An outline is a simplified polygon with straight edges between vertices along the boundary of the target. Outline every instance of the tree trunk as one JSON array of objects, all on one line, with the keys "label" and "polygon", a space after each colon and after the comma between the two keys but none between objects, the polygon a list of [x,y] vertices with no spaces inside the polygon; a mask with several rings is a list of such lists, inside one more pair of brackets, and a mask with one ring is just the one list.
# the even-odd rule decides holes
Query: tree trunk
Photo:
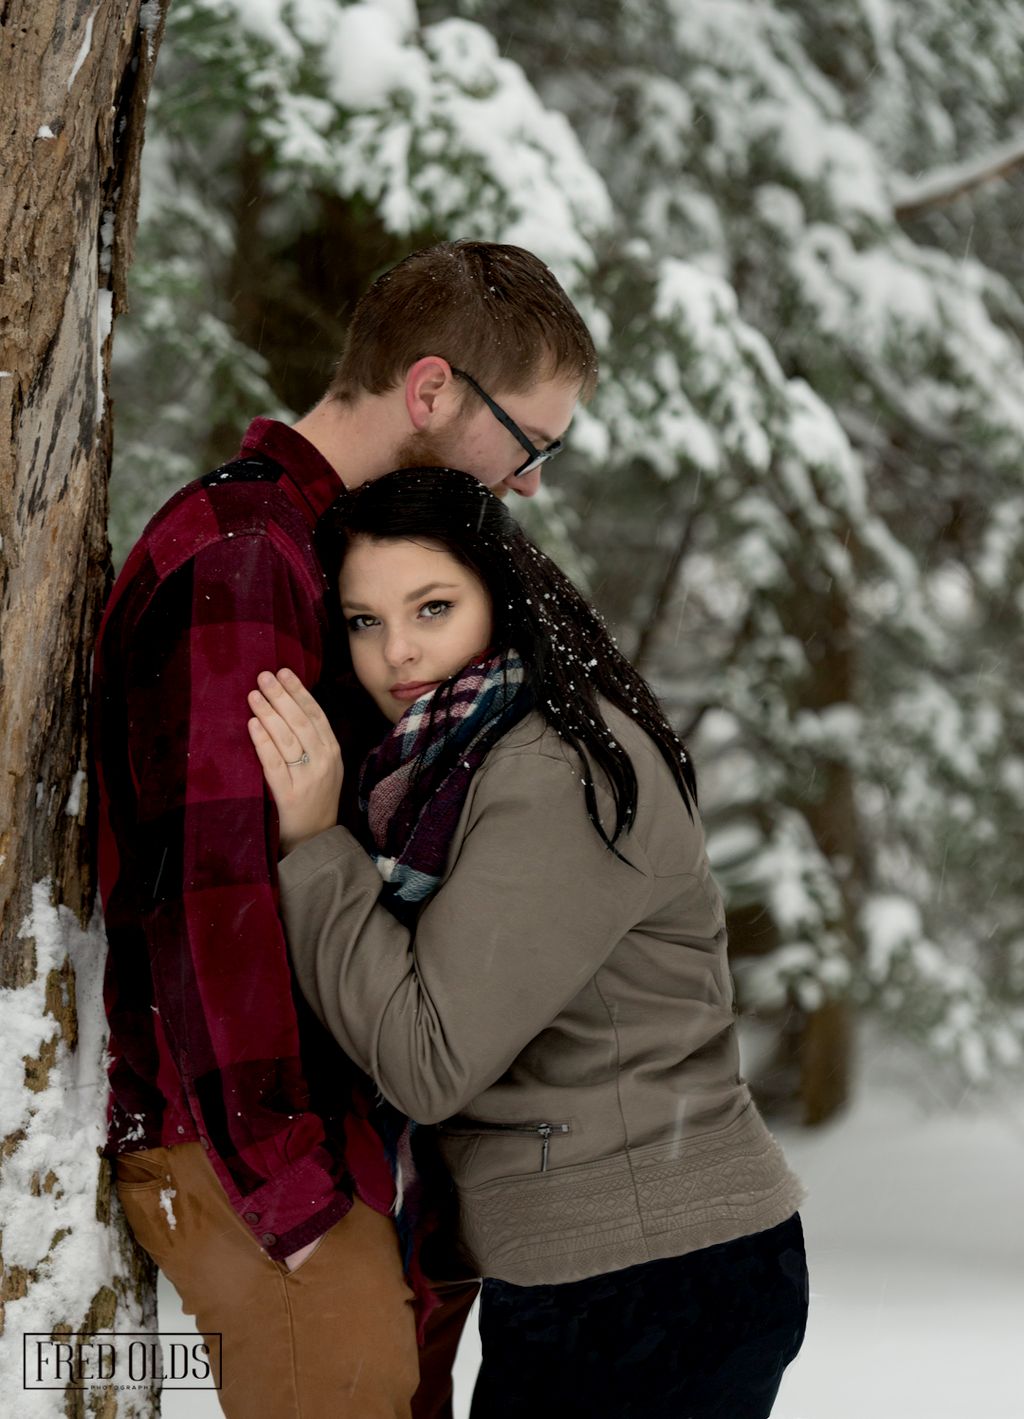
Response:
[{"label": "tree trunk", "polygon": [[[833,705],[858,704],[856,681],[856,649],[851,632],[849,609],[844,593],[831,579],[827,590],[809,587],[787,609],[784,625],[804,641],[813,670],[802,705],[816,712]],[[835,865],[842,898],[842,923],[851,954],[857,949],[856,912],[867,873],[867,857],[863,846],[851,768],[847,763],[821,756],[813,798],[801,805],[822,853]],[[802,1120],[807,1127],[825,1123],[846,1106],[850,1099],[855,1040],[854,1007],[849,998],[831,999],[806,1014],[798,1031]]]},{"label": "tree trunk", "polygon": [[147,1414],[158,1412],[158,1395],[90,1390],[47,1395],[52,1407],[38,1411],[22,1388],[22,1335],[152,1328],[156,1316],[152,1267],[136,1250],[113,1199],[108,1165],[97,1156],[105,1135],[104,1029],[101,996],[104,938],[97,910],[85,739],[91,648],[110,571],[106,527],[112,418],[107,392],[111,325],[125,304],[125,279],[134,239],[146,100],[163,27],[163,6],[152,0],[0,0],[3,141],[0,147],[0,403],[6,435],[0,439],[0,982],[0,1038],[5,1052],[0,1112],[0,1409],[7,1413]]}]

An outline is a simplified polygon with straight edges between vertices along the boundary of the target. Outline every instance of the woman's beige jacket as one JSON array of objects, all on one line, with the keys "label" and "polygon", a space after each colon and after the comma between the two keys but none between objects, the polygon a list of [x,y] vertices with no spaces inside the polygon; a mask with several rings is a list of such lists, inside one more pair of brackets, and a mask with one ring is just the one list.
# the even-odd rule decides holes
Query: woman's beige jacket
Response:
[{"label": "woman's beige jacket", "polygon": [[[377,902],[382,880],[370,857],[344,827],[335,827],[302,844],[279,863],[282,914],[299,981],[317,1013],[347,1052],[399,1109],[421,1123],[440,1124],[441,1152],[457,1186],[463,1256],[476,1273],[523,1285],[564,1282],[713,1245],[776,1225],[791,1216],[806,1195],[757,1111],[739,1066],[722,899],[709,869],[699,815],[691,821],[672,774],[654,744],[629,716],[602,700],[606,723],[632,758],[639,786],[635,827],[617,845],[627,864],[608,851],[586,814],[579,759],[535,712],[500,740],[473,777],[440,887],[418,916],[414,935]],[[599,777],[598,800],[608,833],[614,825],[614,803]]]}]

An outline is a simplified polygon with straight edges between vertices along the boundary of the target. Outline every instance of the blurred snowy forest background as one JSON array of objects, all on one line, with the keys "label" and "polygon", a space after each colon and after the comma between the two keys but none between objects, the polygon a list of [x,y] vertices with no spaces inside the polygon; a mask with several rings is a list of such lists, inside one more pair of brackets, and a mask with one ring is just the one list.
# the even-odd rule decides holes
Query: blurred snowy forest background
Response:
[{"label": "blurred snowy forest background", "polygon": [[587,589],[665,703],[697,762],[712,863],[728,900],[733,969],[743,1010],[774,1026],[778,1043],[757,1087],[762,1105],[815,1124],[831,1116],[855,1088],[857,1017],[918,1045],[929,1064],[968,1088],[1020,1069],[1024,1048],[1024,695],[1020,661],[1024,615],[1024,2],[1002,0],[594,0],[581,15],[551,4],[415,0],[173,0],[150,105],[131,311],[119,320],[114,355],[115,445],[111,533],[117,563],[168,493],[231,455],[253,414],[295,418],[322,394],[354,301],[376,275],[414,247],[466,236],[522,244],[548,261],[590,324],[602,355],[602,382],[539,498],[514,510]]}]

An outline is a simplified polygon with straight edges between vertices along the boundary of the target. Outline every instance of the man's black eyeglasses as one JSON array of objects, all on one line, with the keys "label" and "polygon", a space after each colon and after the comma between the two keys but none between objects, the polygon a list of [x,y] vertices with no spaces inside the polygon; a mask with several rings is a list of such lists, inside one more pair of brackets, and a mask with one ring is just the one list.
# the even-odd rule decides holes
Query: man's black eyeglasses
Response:
[{"label": "man's black eyeglasses", "polygon": [[495,416],[514,436],[529,456],[510,476],[518,477],[538,467],[564,449],[563,440],[557,439],[545,448],[538,449],[512,419],[476,382],[469,374],[450,365],[452,374],[466,380],[484,401]]}]

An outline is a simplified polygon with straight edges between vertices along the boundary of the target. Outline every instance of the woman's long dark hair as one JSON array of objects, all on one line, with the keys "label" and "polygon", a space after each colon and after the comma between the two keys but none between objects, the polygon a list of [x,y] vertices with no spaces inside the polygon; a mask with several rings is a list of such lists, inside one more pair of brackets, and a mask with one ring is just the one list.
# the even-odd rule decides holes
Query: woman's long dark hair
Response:
[{"label": "woman's long dark hair", "polygon": [[[317,531],[318,551],[334,587],[353,539],[430,539],[478,577],[491,595],[494,626],[491,647],[498,652],[514,648],[521,655],[536,710],[579,755],[583,763],[585,803],[591,820],[610,849],[635,820],[638,782],[630,756],[605,723],[596,699],[599,692],[637,722],[656,744],[672,772],[692,820],[698,797],[692,760],[668,722],[649,685],[616,647],[600,614],[589,605],[562,570],[534,544],[502,502],[472,475],[448,468],[399,469],[341,496],[321,519]],[[609,780],[616,806],[615,832],[609,837],[600,820],[590,763],[598,764]],[[445,682],[433,696],[432,715],[443,710],[443,692],[454,680]],[[440,776],[447,766],[436,762],[433,770]],[[347,635],[343,635],[343,656],[348,656]]]}]

